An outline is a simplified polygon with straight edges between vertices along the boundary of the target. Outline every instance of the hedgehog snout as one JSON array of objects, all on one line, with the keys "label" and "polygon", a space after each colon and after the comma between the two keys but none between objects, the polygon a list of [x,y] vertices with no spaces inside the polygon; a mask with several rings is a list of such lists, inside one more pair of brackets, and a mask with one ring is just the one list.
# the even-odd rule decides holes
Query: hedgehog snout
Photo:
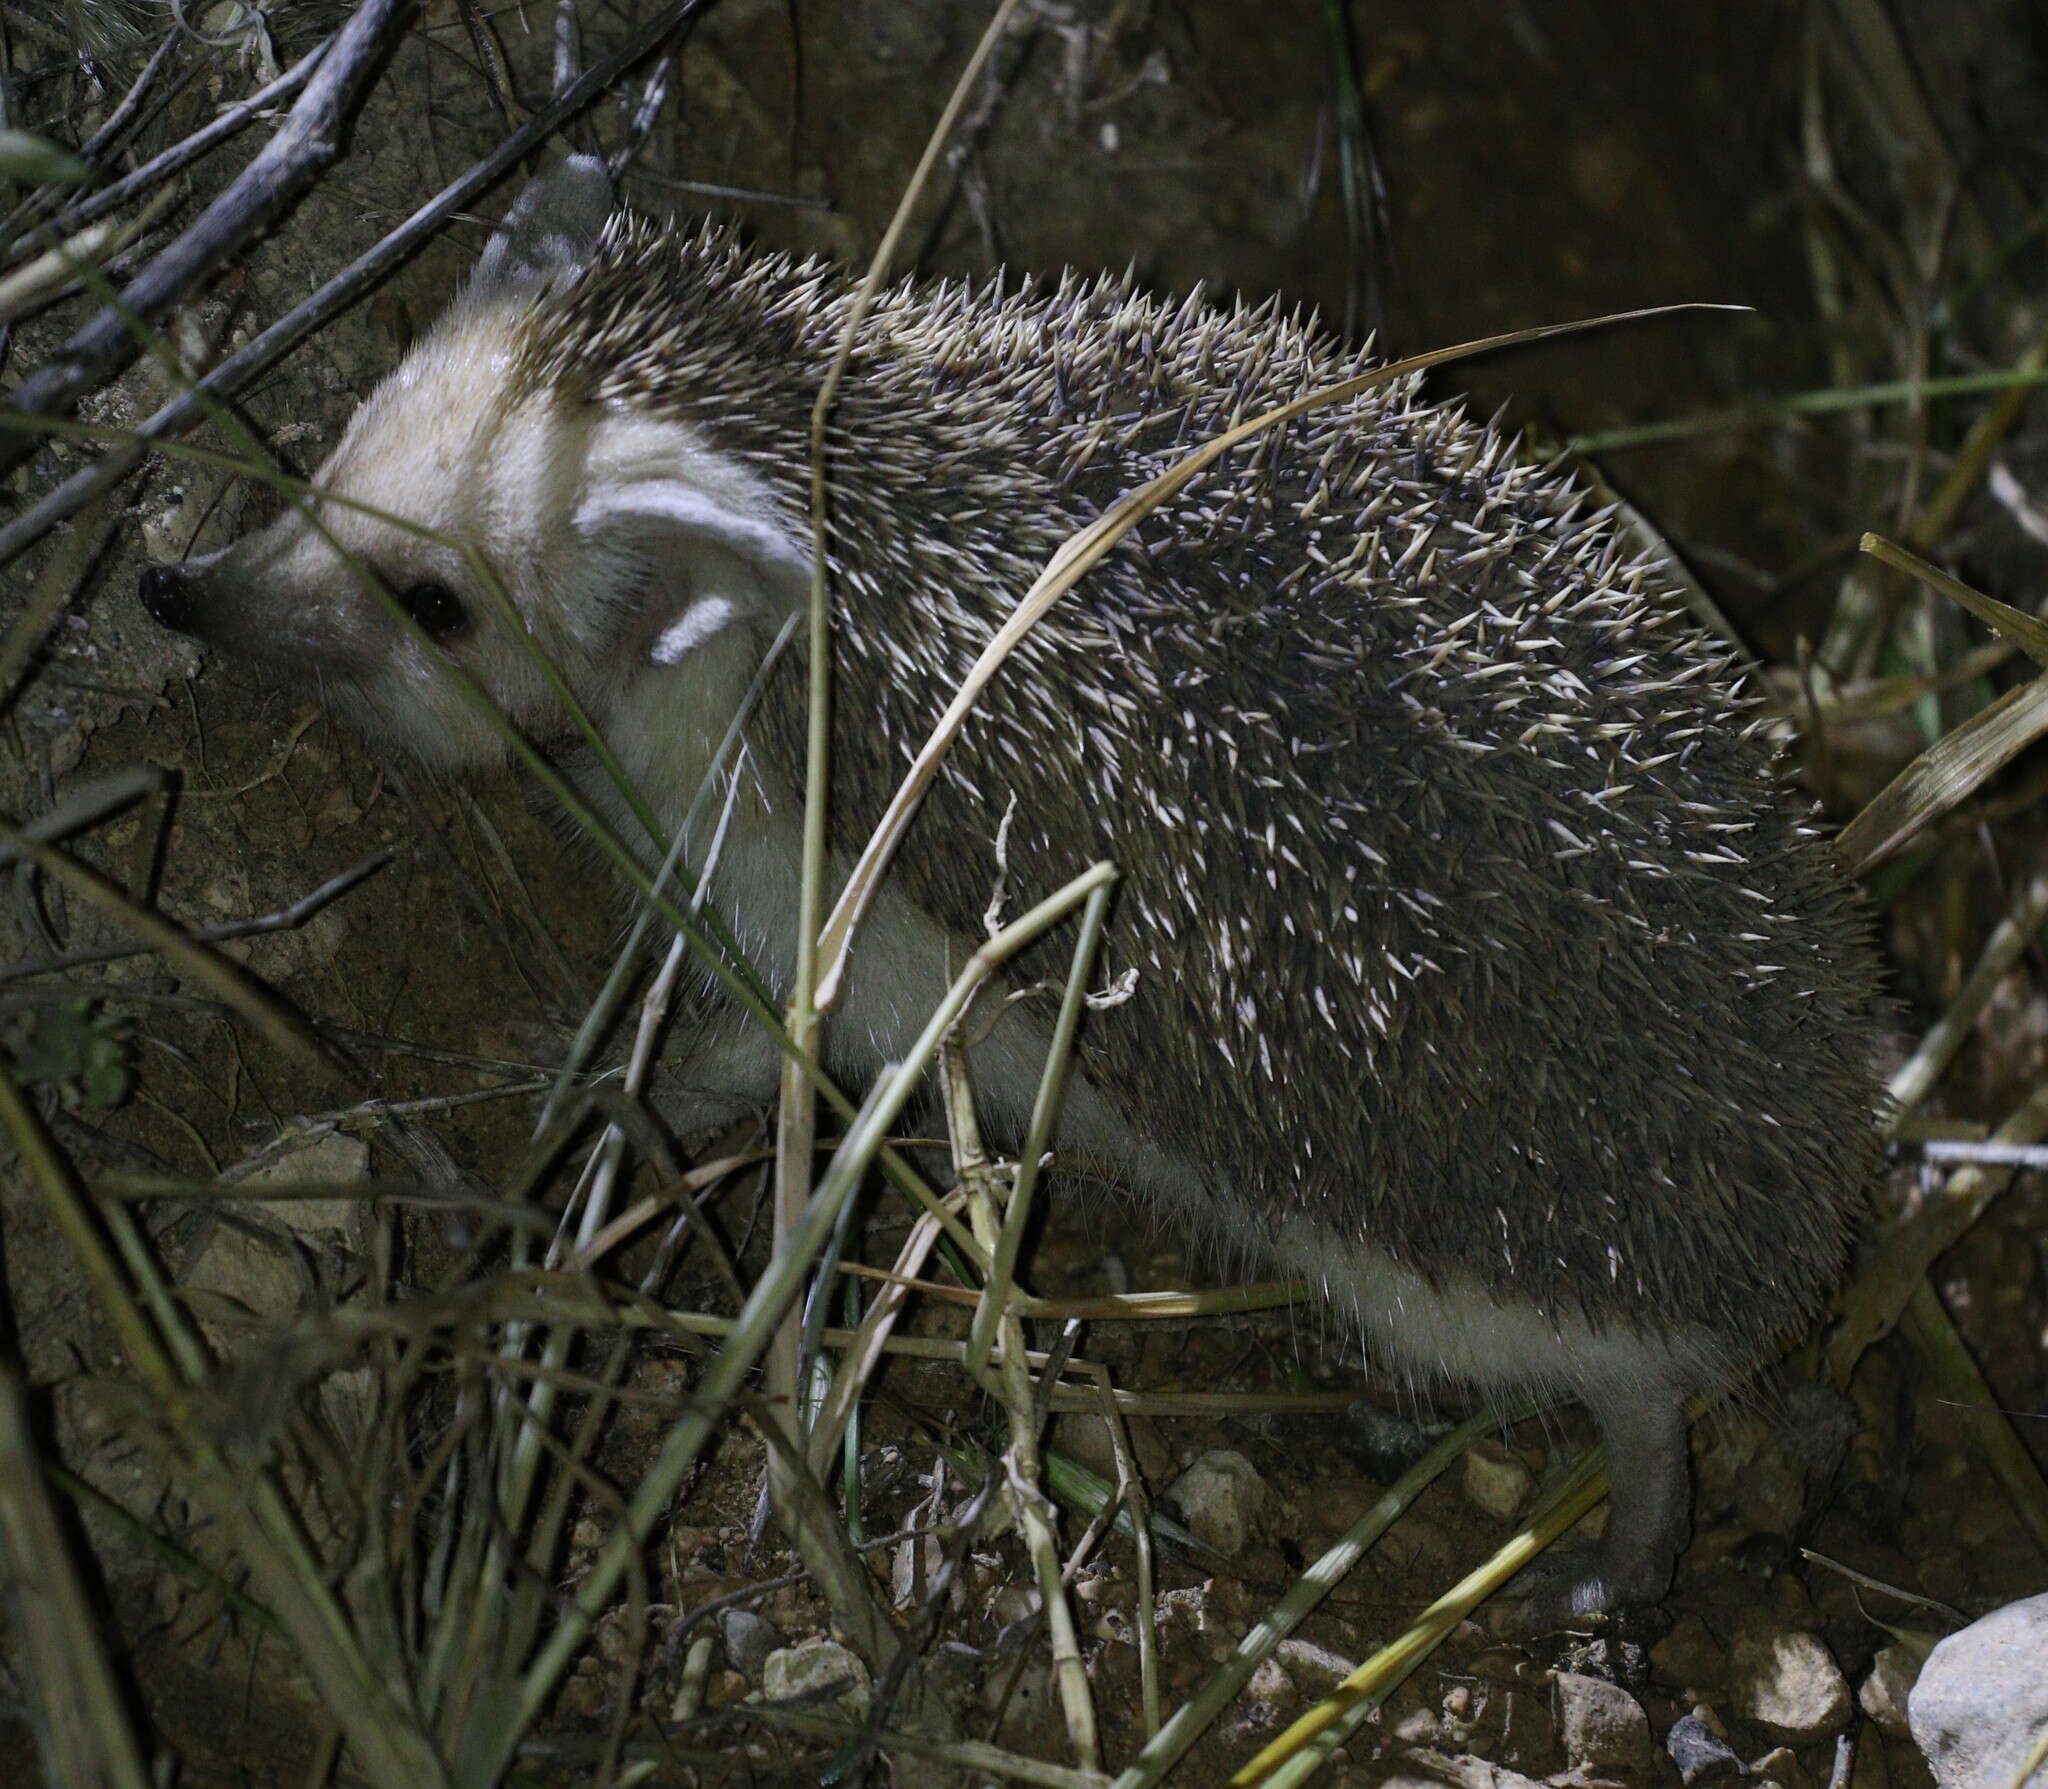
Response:
[{"label": "hedgehog snout", "polygon": [[153,620],[166,627],[182,633],[190,633],[194,607],[191,588],[181,564],[148,566],[140,575],[138,590],[143,607]]}]

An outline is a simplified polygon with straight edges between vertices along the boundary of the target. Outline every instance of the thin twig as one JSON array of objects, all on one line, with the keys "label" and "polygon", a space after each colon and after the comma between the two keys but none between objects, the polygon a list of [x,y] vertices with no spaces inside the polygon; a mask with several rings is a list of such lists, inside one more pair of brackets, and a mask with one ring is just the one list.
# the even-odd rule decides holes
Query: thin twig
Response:
[{"label": "thin twig", "polygon": [[328,50],[330,40],[315,47],[299,63],[250,96],[228,108],[200,128],[112,184],[80,198],[58,213],[51,228],[69,232],[119,207],[133,195],[156,188],[176,172],[194,162],[297,92],[310,79]]},{"label": "thin twig", "polygon": [[[230,257],[261,234],[340,155],[346,123],[420,0],[360,0],[282,127],[249,164],[124,290],[71,337],[43,367],[23,380],[11,396],[11,409],[27,417],[65,412],[79,398],[130,363],[139,351],[134,324],[153,325]],[[31,456],[40,437],[17,426],[0,439],[0,476]]]},{"label": "thin twig", "polygon": [[[17,829],[22,838],[49,844],[97,825],[168,784],[168,774],[155,765],[127,766],[76,788],[43,813],[23,822]],[[0,870],[12,866],[20,854],[0,844]]]},{"label": "thin twig", "polygon": [[65,481],[33,508],[0,531],[0,567],[5,565],[100,493],[118,482],[148,454],[147,442],[184,433],[204,417],[211,406],[240,392],[256,377],[416,253],[452,215],[484,192],[570,118],[605,93],[617,77],[685,27],[708,0],[673,0],[667,8],[431,200],[300,305],[217,366],[207,377],[157,410],[135,433],[140,439],[111,452]]},{"label": "thin twig", "polygon": [[80,160],[90,163],[100,162],[138,114],[144,99],[183,38],[183,31],[173,30],[166,35],[127,92],[99,128],[77,151]]},{"label": "thin twig", "polygon": [[1983,1140],[1931,1139],[1897,1146],[1904,1152],[1916,1153],[1929,1164],[1968,1164],[2024,1168],[2032,1170],[2048,1169],[2048,1145],[2005,1143]]},{"label": "thin twig", "polygon": [[[391,861],[390,851],[379,851],[338,874],[290,904],[266,914],[185,933],[190,942],[208,944],[296,928],[315,916],[318,912]],[[28,976],[78,968],[149,953],[155,947],[146,943],[67,953],[0,966],[0,983]]]},{"label": "thin twig", "polygon": [[553,37],[553,76],[551,92],[558,95],[564,92],[574,83],[581,60],[580,43],[574,0],[558,0]]}]

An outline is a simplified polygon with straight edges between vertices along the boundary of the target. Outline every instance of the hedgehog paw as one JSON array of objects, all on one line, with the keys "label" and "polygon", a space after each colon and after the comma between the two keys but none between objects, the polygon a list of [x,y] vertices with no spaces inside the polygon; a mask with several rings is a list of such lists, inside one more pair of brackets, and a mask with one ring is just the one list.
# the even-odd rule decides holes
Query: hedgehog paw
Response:
[{"label": "hedgehog paw", "polygon": [[1492,1625],[1503,1639],[1522,1641],[1565,1630],[1601,1625],[1632,1610],[1659,1602],[1671,1586],[1671,1562],[1606,1545],[1565,1543],[1522,1572],[1506,1596],[1495,1603]]}]

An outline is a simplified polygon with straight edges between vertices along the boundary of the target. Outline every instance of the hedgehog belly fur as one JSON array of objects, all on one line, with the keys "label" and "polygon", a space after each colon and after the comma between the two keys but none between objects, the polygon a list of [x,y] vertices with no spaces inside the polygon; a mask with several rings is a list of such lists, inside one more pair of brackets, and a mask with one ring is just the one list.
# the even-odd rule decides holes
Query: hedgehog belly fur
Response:
[{"label": "hedgehog belly fur", "polygon": [[[1507,440],[1422,396],[1412,377],[1294,420],[1232,450],[1122,541],[1021,640],[956,739],[856,948],[828,1048],[851,1074],[897,1055],[978,940],[999,873],[1015,914],[1104,856],[1122,870],[1100,976],[1131,978],[1128,1003],[1089,1018],[1061,1136],[1212,1244],[1313,1279],[1377,1351],[1417,1376],[1571,1393],[1590,1405],[1615,1457],[1614,1518],[1595,1564],[1547,1606],[1564,1615],[1661,1594],[1685,1529],[1683,1398],[1739,1374],[1826,1298],[1876,1173],[1875,960],[1858,900],[1796,811],[1731,660],[1566,481],[1519,464]],[[439,668],[452,659],[535,734],[561,727],[530,647],[554,661],[669,827],[680,824],[769,647],[807,594],[810,409],[848,321],[851,287],[832,270],[614,213],[600,166],[572,158],[515,205],[458,303],[358,413],[319,482],[466,542],[494,568],[517,615],[508,621],[458,548],[331,504],[316,532],[295,512],[216,556],[147,574],[144,601],[167,624],[328,676],[371,729],[456,769],[502,754]],[[830,430],[835,852],[842,874],[977,655],[1060,544],[1207,437],[1368,366],[1304,319],[1069,279],[1049,287],[900,283],[859,324]],[[780,987],[792,964],[807,688],[792,650],[750,712],[710,894]],[[996,1134],[1021,1131],[1046,1044],[1047,1000],[1014,1004],[972,1049]],[[694,1069],[719,1096],[770,1096],[776,1061],[759,1039],[731,1033]],[[370,563],[430,637],[398,627],[335,559],[331,539]],[[601,782],[586,783],[628,837],[636,829]],[[1049,949],[1018,980],[1058,973]]]}]

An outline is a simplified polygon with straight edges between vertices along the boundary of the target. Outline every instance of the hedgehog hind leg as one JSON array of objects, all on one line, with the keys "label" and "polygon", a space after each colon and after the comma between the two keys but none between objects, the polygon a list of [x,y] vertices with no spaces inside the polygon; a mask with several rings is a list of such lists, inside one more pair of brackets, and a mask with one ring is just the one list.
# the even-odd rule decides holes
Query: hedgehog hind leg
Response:
[{"label": "hedgehog hind leg", "polygon": [[1665,1386],[1634,1385],[1583,1394],[1608,1452],[1609,1512],[1605,1533],[1592,1547],[1559,1547],[1529,1569],[1510,1593],[1506,1625],[1512,1634],[1527,1637],[1568,1627],[1589,1617],[1657,1603],[1667,1594],[1690,1530],[1691,1488],[1683,1394]]}]

